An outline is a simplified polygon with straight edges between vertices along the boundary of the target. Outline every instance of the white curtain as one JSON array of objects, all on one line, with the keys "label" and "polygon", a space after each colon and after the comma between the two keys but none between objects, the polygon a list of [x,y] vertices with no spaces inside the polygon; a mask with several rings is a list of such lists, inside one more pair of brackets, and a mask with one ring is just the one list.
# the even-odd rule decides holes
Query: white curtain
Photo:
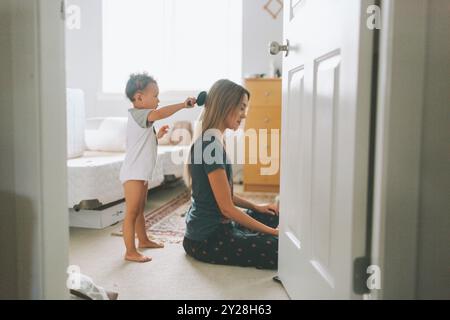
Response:
[{"label": "white curtain", "polygon": [[103,0],[103,92],[108,93],[123,93],[126,82],[130,73],[146,71],[157,78],[162,92],[175,91],[188,91],[208,89],[215,80],[225,78],[241,83],[242,63],[242,0]]}]

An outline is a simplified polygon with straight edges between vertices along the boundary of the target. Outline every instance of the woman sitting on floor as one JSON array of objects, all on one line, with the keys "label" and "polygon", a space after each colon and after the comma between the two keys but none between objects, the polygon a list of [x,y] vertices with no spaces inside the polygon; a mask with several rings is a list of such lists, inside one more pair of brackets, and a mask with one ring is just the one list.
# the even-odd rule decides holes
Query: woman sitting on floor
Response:
[{"label": "woman sitting on floor", "polygon": [[[251,266],[263,269],[277,269],[278,251],[278,208],[275,204],[263,205],[257,205],[238,196],[233,193],[232,166],[226,154],[223,135],[226,129],[238,130],[241,122],[246,116],[246,110],[250,96],[249,92],[241,86],[228,80],[219,80],[212,86],[206,99],[205,108],[199,126],[201,130],[195,138],[190,151],[185,179],[187,184],[192,187],[192,204],[186,215],[186,222],[187,226],[183,244],[186,253],[196,259],[207,263],[246,266]],[[238,207],[248,209],[244,213]]]}]

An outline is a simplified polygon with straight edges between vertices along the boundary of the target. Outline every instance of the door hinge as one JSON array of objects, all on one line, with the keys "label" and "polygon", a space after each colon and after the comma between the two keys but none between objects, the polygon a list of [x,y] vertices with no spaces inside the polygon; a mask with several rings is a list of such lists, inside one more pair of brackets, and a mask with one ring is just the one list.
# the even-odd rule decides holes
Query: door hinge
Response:
[{"label": "door hinge", "polygon": [[365,257],[359,257],[354,260],[353,271],[353,290],[355,294],[361,294],[359,295],[370,293],[370,289],[368,288],[367,281],[370,275],[368,272],[368,269],[370,265],[370,258],[363,256]]}]

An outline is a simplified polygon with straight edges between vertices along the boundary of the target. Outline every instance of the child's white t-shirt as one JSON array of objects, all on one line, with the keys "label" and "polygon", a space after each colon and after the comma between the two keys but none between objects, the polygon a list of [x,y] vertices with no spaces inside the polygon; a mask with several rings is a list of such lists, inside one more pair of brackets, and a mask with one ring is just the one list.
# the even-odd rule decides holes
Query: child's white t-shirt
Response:
[{"label": "child's white t-shirt", "polygon": [[129,180],[151,181],[157,158],[157,146],[158,144],[155,130],[153,126],[153,122],[148,122],[148,116],[152,109],[140,109],[135,108],[129,109],[128,116],[126,147],[126,155],[120,171],[120,180],[122,184]]}]

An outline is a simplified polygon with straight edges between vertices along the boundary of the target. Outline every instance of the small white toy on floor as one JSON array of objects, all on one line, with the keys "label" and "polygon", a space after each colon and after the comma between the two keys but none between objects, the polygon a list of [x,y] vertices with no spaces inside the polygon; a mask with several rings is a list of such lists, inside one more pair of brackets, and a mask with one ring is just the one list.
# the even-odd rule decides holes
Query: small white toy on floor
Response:
[{"label": "small white toy on floor", "polygon": [[117,300],[118,296],[118,292],[108,291],[101,287],[95,284],[91,278],[87,276],[80,273],[72,274],[67,281],[71,284],[70,286],[71,300]]}]

